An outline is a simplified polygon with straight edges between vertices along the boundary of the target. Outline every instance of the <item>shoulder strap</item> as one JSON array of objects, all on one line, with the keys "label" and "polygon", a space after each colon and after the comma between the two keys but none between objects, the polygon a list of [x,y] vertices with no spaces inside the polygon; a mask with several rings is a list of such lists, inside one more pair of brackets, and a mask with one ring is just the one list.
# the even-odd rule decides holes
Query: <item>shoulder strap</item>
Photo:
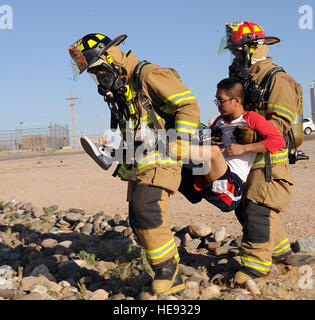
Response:
[{"label": "shoulder strap", "polygon": [[151,63],[145,60],[144,60],[140,62],[136,67],[133,74],[133,78],[134,88],[137,93],[141,91],[142,87],[142,84],[140,80],[140,74],[143,67],[148,64],[152,64]]},{"label": "shoulder strap", "polygon": [[137,100],[141,103],[143,107],[148,113],[154,125],[155,129],[162,129],[162,128],[156,116],[155,112],[160,116],[167,122],[172,120],[169,115],[162,111],[154,107],[150,98],[149,98],[142,93],[141,92],[142,88],[142,84],[140,80],[140,76],[142,68],[146,65],[151,63],[145,60],[142,60],[136,67],[133,74],[133,80],[134,88],[137,94]]},{"label": "shoulder strap", "polygon": [[274,75],[279,72],[284,72],[285,74],[285,70],[281,67],[277,66],[279,67],[272,68],[271,71],[270,69],[263,79],[260,84],[260,87],[264,89],[264,101],[265,103],[266,99],[269,99],[269,90],[271,83],[271,81]]}]

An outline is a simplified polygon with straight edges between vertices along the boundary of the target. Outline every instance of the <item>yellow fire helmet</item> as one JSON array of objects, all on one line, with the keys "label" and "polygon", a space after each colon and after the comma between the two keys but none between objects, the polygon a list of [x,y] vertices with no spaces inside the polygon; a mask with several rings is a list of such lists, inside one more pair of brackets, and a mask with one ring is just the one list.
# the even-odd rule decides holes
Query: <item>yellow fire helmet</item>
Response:
[{"label": "yellow fire helmet", "polygon": [[124,34],[117,37],[113,40],[112,40],[104,34],[96,33],[86,35],[82,38],[71,45],[68,49],[70,55],[72,59],[72,63],[73,79],[76,80],[79,76],[82,73],[94,63],[98,60],[103,53],[105,51],[112,46],[117,46],[127,38],[127,35]]}]

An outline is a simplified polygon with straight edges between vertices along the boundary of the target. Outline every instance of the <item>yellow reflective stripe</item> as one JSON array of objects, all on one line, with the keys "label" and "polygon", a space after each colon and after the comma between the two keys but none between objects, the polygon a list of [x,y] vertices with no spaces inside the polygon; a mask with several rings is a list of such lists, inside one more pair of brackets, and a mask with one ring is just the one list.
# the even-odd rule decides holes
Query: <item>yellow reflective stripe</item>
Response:
[{"label": "yellow reflective stripe", "polygon": [[157,164],[177,164],[182,162],[173,160],[170,158],[164,158],[159,152],[155,152],[157,153],[152,154],[140,159],[141,160],[137,161],[138,165],[137,169],[140,170],[145,167],[150,165]]},{"label": "yellow reflective stripe", "polygon": [[177,127],[176,130],[176,132],[183,132],[191,134],[193,134],[197,131],[196,130],[183,128]]},{"label": "yellow reflective stripe", "polygon": [[287,245],[280,249],[275,252],[273,252],[273,255],[277,255],[281,253],[290,247],[290,244]]},{"label": "yellow reflective stripe", "polygon": [[143,164],[138,167],[138,170],[140,170],[145,167],[150,165],[157,164],[157,163],[160,164],[174,164],[183,163],[180,161],[175,161],[171,159],[156,159],[156,160],[149,162]]},{"label": "yellow reflective stripe", "polygon": [[195,133],[198,126],[198,124],[192,122],[181,120],[176,120],[175,123],[175,130],[178,132],[183,132],[193,134]]},{"label": "yellow reflective stripe", "polygon": [[255,269],[263,271],[267,271],[271,268],[272,262],[273,261],[267,262],[263,262],[255,260],[254,259],[242,256],[241,257],[242,265],[245,266]]},{"label": "yellow reflective stripe", "polygon": [[268,113],[274,112],[292,121],[294,120],[295,114],[290,110],[280,105],[274,104],[272,104],[268,103],[267,105],[268,109],[265,111]]},{"label": "yellow reflective stripe", "polygon": [[289,242],[288,238],[285,239],[278,244],[278,245],[274,247],[274,251],[277,249],[283,244],[287,242]]},{"label": "yellow reflective stripe", "polygon": [[130,114],[135,114],[135,110],[133,104],[130,104],[129,107]]},{"label": "yellow reflective stripe", "polygon": [[106,57],[107,60],[109,64],[113,63],[114,61],[114,59],[108,54]]},{"label": "yellow reflective stripe", "polygon": [[164,100],[164,103],[170,103],[176,106],[181,102],[187,100],[196,100],[196,99],[190,90],[188,90],[183,92],[169,96],[168,98]]},{"label": "yellow reflective stripe", "polygon": [[128,170],[123,164],[118,171],[119,175],[127,180],[129,180],[131,175],[132,170]]},{"label": "yellow reflective stripe", "polygon": [[188,97],[182,98],[176,101],[177,102],[173,104],[177,105],[184,101],[191,100],[195,100],[197,99],[193,96]]},{"label": "yellow reflective stripe", "polygon": [[242,33],[242,34],[246,34],[251,33],[251,29],[250,31],[249,27],[244,27]]},{"label": "yellow reflective stripe", "polygon": [[175,248],[176,248],[176,244],[174,238],[171,239],[171,240],[161,247],[157,249],[153,250],[145,250],[147,255],[148,259],[153,260],[161,259],[162,258]]},{"label": "yellow reflective stripe", "polygon": [[197,123],[181,120],[176,120],[175,123],[178,124],[182,124],[196,128],[198,127],[198,124]]},{"label": "yellow reflective stripe", "polygon": [[254,32],[255,31],[262,31],[262,29],[256,25],[253,25]]},{"label": "yellow reflective stripe", "polygon": [[169,246],[173,241],[174,243],[174,237],[172,237],[171,240],[166,243],[162,246],[156,249],[150,250],[146,250],[146,252],[150,254],[157,253]]},{"label": "yellow reflective stripe", "polygon": [[132,92],[132,91],[129,85],[125,85],[126,90],[127,89],[125,93],[124,94],[126,99],[129,104],[129,110],[131,114],[135,114],[135,110],[133,105],[130,100],[132,100],[133,97]]},{"label": "yellow reflective stripe", "polygon": [[189,90],[176,94],[170,96],[166,99],[164,100],[165,104],[167,101],[171,101],[172,100],[176,97],[185,95],[193,92]]},{"label": "yellow reflective stripe", "polygon": [[[276,163],[280,163],[285,162],[288,160],[288,150],[287,148],[284,152],[280,153],[270,154],[271,162],[272,164]],[[258,164],[265,164],[265,155],[263,154],[258,154],[256,157],[255,162],[253,163]]]},{"label": "yellow reflective stripe", "polygon": [[104,39],[106,37],[104,35],[100,34],[96,34],[95,36],[100,40]]},{"label": "yellow reflective stripe", "polygon": [[91,40],[87,40],[89,41],[87,42],[90,48],[92,48],[98,43],[94,40],[90,39]]},{"label": "yellow reflective stripe", "polygon": [[290,243],[288,239],[289,238],[287,238],[282,241],[276,246],[275,246],[273,251],[273,255],[279,255],[277,254],[281,253],[290,247]]}]

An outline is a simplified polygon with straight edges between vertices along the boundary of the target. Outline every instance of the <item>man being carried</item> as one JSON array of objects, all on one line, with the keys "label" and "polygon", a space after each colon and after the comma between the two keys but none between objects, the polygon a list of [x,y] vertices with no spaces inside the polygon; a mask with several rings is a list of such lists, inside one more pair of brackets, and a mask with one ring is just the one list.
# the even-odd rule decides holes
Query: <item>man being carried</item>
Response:
[{"label": "man being carried", "polygon": [[[246,180],[257,153],[269,151],[272,153],[276,152],[285,146],[285,141],[277,128],[271,123],[267,121],[264,117],[253,111],[244,111],[243,103],[244,99],[243,85],[237,80],[229,78],[220,81],[217,85],[217,90],[215,102],[221,115],[216,118],[210,128],[212,131],[220,129],[222,135],[221,139],[222,143],[221,148],[217,145],[191,146],[190,161],[203,161],[211,170],[206,174],[193,177],[187,170],[183,170],[181,186],[179,190],[188,198],[194,197],[195,203],[205,199],[225,212],[235,210],[241,199],[243,191],[243,184]],[[261,138],[261,141],[248,144],[239,144],[234,142],[234,131],[237,126],[247,126],[256,131]]]}]

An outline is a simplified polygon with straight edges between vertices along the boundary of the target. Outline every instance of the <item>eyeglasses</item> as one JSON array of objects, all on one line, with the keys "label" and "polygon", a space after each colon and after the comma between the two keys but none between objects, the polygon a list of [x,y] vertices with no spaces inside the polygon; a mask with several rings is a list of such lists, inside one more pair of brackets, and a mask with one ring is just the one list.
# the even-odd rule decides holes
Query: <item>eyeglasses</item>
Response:
[{"label": "eyeglasses", "polygon": [[233,97],[231,98],[226,100],[220,101],[217,99],[214,100],[214,103],[218,106],[219,106],[228,101],[235,99],[235,97]]}]

